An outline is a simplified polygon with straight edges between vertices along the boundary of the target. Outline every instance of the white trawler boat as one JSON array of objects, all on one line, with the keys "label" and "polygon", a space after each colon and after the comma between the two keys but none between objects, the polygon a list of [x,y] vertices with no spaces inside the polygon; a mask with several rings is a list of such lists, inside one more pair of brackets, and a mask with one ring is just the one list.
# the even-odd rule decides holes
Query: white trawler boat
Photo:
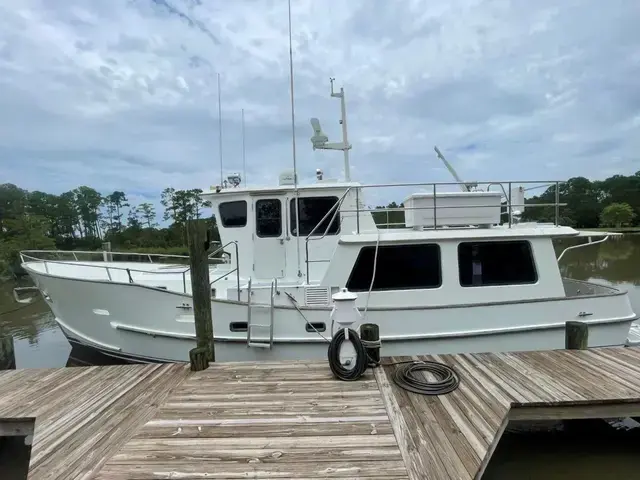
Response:
[{"label": "white trawler boat", "polygon": [[[625,345],[632,322],[637,319],[626,292],[618,289],[562,277],[553,247],[553,239],[586,235],[557,223],[559,202],[555,201],[556,224],[527,224],[518,222],[518,212],[524,208],[524,190],[516,184],[544,182],[490,182],[483,192],[459,181],[461,192],[440,192],[441,184],[405,184],[419,190],[404,201],[405,225],[383,228],[375,223],[371,210],[364,207],[364,190],[390,185],[363,185],[350,181],[344,91],[335,94],[342,102],[343,143],[330,144],[314,118],[313,147],[345,151],[345,182],[323,180],[320,171],[315,184],[298,185],[294,174],[280,175],[280,185],[264,188],[242,188],[238,175],[229,178],[229,184],[218,186],[204,196],[212,202],[218,225],[225,262],[210,266],[216,360],[269,360],[326,358],[331,329],[332,295],[344,288],[357,294],[356,303],[363,321],[380,325],[383,355],[411,355],[429,353],[528,350],[564,348],[564,322],[579,319],[589,324],[589,346]],[[23,266],[50,307],[69,342],[92,347],[113,356],[140,361],[188,361],[188,351],[196,345],[189,269],[181,264],[160,263],[150,254],[147,263],[123,263],[115,252],[98,261],[79,260],[78,252],[62,252],[52,261],[51,252],[22,251]]]}]

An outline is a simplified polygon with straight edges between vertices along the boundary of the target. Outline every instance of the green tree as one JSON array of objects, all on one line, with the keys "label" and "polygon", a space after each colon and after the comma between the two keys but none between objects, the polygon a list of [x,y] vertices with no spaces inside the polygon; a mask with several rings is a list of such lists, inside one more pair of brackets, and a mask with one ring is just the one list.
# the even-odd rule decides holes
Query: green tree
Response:
[{"label": "green tree", "polygon": [[101,234],[99,224],[101,217],[100,206],[103,205],[103,197],[95,189],[85,186],[81,186],[74,190],[74,202],[80,221],[80,235],[86,237],[101,238]]},{"label": "green tree", "polygon": [[163,189],[161,196],[161,203],[165,210],[163,216],[163,220],[167,221],[171,219],[175,222],[177,221],[177,213],[178,207],[176,203],[175,194],[175,189],[170,187]]},{"label": "green tree", "polygon": [[603,209],[600,216],[602,226],[607,227],[614,227],[619,228],[631,224],[636,215],[633,208],[627,203],[612,203]]},{"label": "green tree", "polygon": [[138,206],[138,211],[143,222],[147,228],[151,228],[157,226],[156,222],[155,224],[156,214],[155,209],[153,205],[149,203],[143,203]]},{"label": "green tree", "polygon": [[136,230],[140,230],[142,226],[138,213],[139,211],[136,206],[132,206],[129,210],[127,220],[127,224],[128,228],[131,228]]}]

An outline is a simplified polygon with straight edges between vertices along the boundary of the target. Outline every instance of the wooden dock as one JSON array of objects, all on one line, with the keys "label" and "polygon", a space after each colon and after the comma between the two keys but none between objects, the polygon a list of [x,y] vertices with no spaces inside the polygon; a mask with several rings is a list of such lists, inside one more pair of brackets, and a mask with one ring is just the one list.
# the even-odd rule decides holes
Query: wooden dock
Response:
[{"label": "wooden dock", "polygon": [[[480,478],[508,422],[517,419],[556,419],[640,416],[640,347],[496,354],[435,355],[421,358],[445,363],[453,367],[461,378],[458,390],[443,396],[422,396],[401,390],[392,380],[395,364],[369,370],[363,379],[351,383],[334,380],[326,362],[236,363],[213,364],[206,370],[194,373],[184,364],[60,368],[0,372],[0,423],[5,430],[23,431],[35,422],[29,479],[137,480],[152,479],[261,479],[364,478],[393,480],[408,479],[465,479]],[[384,364],[407,359],[384,358]]]}]

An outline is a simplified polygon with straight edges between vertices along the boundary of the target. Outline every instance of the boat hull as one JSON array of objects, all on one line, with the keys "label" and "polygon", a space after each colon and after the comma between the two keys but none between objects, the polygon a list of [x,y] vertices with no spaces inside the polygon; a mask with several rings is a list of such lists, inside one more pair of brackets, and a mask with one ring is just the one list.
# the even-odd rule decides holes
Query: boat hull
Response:
[{"label": "boat hull", "polygon": [[[631,323],[637,319],[625,294],[592,297],[424,308],[371,308],[364,321],[379,324],[382,340],[381,355],[386,356],[417,355],[421,354],[539,350],[564,348],[564,323],[569,320],[582,320],[589,324],[589,347],[625,345]],[[70,342],[80,344],[127,361],[188,361],[188,351],[195,346],[195,330],[191,306],[192,296],[142,285],[59,277],[36,272],[29,272],[52,310],[60,327]],[[274,342],[271,348],[247,347],[246,331],[233,331],[232,327],[247,321],[247,303],[224,300],[212,300],[216,357],[219,361],[301,360],[326,359],[330,331],[329,308],[302,308],[300,312],[292,306],[279,306],[274,309]],[[271,312],[263,307],[252,312],[252,323],[265,323]],[[324,324],[324,331],[318,333],[308,328],[307,322],[317,325]],[[591,314],[585,318],[579,316],[586,311]]]}]

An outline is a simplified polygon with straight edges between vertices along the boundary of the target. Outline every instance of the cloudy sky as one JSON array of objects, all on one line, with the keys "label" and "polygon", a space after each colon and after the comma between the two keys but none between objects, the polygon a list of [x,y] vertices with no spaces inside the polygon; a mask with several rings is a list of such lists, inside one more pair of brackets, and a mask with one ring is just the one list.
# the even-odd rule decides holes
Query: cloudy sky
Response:
[{"label": "cloudy sky", "polygon": [[[294,0],[292,9],[297,157],[301,180],[313,178],[316,167],[323,168],[327,177],[342,177],[342,153],[311,151],[309,117],[318,116],[331,139],[339,140],[339,101],[329,97],[329,76],[346,89],[353,178],[364,182],[451,181],[449,174],[435,156],[432,146],[437,145],[465,179],[562,179],[579,175],[595,178],[640,170],[640,2],[633,0]],[[206,189],[220,180],[216,74],[221,74],[224,174],[242,170],[241,109],[245,109],[247,174],[249,185],[275,183],[279,172],[292,166],[287,0],[0,0],[0,181],[57,193],[87,184],[105,193],[119,188],[138,201],[157,198],[163,187]]]}]

